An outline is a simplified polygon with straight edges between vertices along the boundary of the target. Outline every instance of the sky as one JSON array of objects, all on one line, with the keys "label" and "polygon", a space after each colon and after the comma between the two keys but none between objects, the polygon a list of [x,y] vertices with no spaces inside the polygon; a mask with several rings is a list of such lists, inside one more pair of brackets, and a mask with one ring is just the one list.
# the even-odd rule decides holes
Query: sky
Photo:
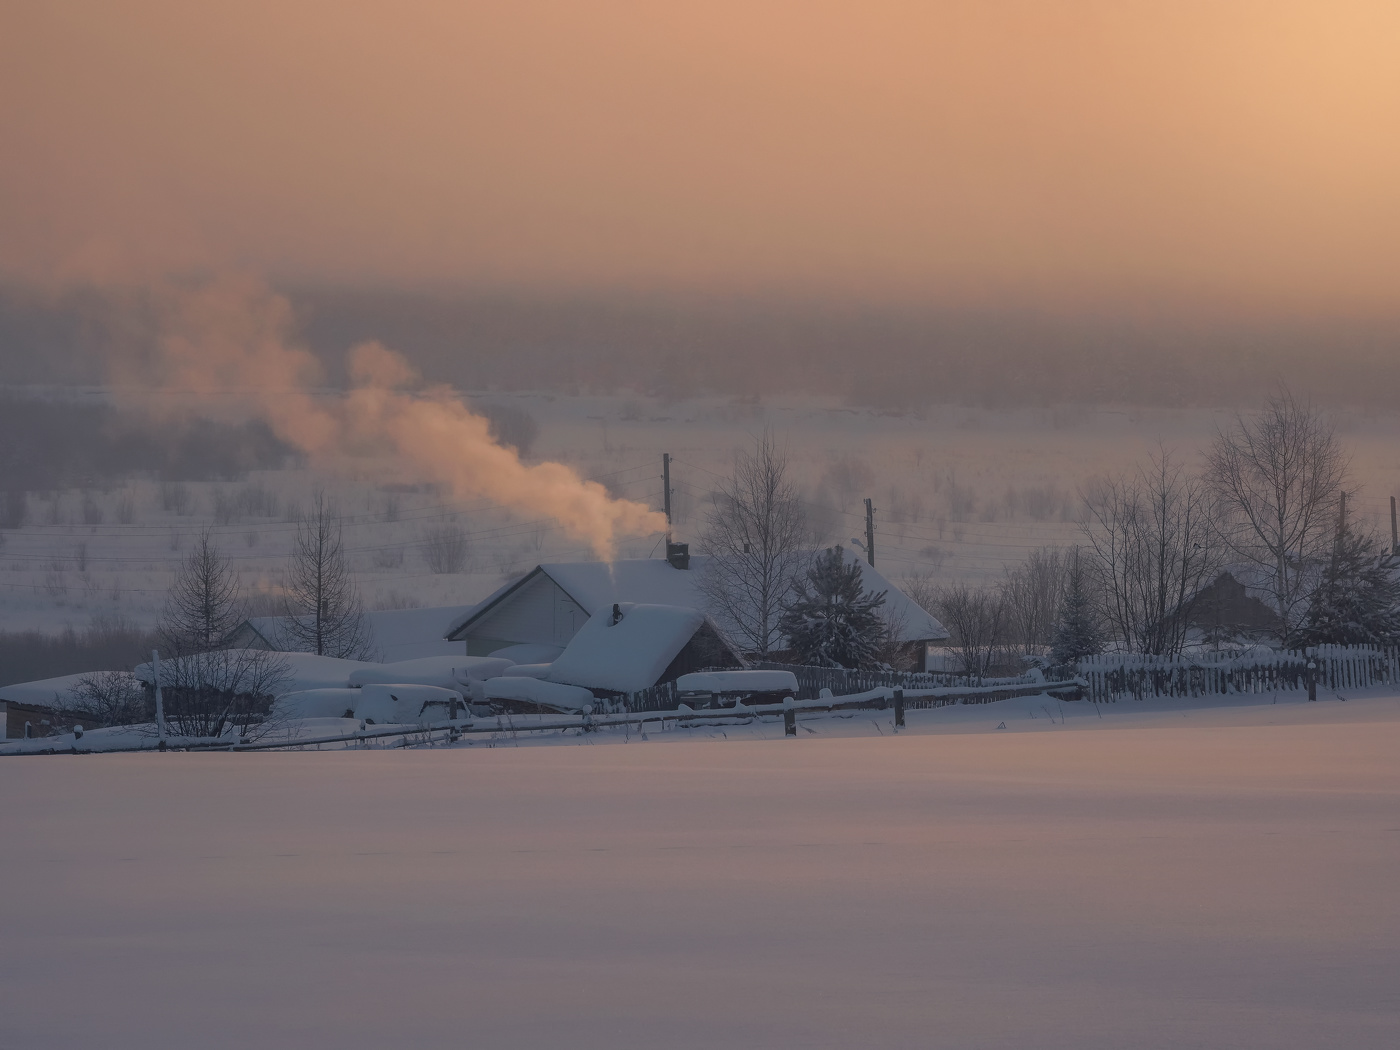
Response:
[{"label": "sky", "polygon": [[1400,5],[1388,2],[1014,2],[620,2],[216,2],[0,0],[0,280],[33,284],[127,280],[236,266],[281,281],[364,287],[693,292],[976,307],[1012,305],[1074,310],[1185,304],[1265,314],[1393,316],[1400,297]]}]

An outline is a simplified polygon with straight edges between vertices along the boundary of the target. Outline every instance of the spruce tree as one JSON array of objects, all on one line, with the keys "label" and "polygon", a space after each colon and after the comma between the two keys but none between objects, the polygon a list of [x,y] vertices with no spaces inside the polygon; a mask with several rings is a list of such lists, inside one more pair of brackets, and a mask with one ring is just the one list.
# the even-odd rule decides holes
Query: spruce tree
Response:
[{"label": "spruce tree", "polygon": [[1089,593],[1086,586],[1085,575],[1077,549],[1072,557],[1051,650],[1052,662],[1057,665],[1073,665],[1083,658],[1100,653],[1103,649],[1103,642]]},{"label": "spruce tree", "polygon": [[1324,644],[1351,645],[1392,645],[1400,641],[1400,582],[1395,554],[1382,550],[1373,536],[1347,529],[1337,540],[1335,553],[1311,595],[1298,639],[1305,646]]},{"label": "spruce tree", "polygon": [[806,580],[796,580],[793,585],[793,599],[780,620],[780,628],[803,663],[819,666],[858,668],[876,664],[886,629],[878,611],[885,603],[886,592],[872,593],[864,590],[861,570],[858,563],[846,564],[841,547],[837,546],[820,553],[806,573]]},{"label": "spruce tree", "polygon": [[321,492],[314,495],[312,510],[298,525],[287,575],[284,600],[286,616],[281,625],[283,640],[289,648],[337,658],[363,659],[373,653],[372,641],[343,541],[340,522],[334,508]]},{"label": "spruce tree", "polygon": [[231,563],[214,545],[210,530],[205,529],[201,533],[192,552],[184,558],[176,574],[159,623],[159,628],[168,655],[200,653],[218,648],[246,617],[238,580]]}]

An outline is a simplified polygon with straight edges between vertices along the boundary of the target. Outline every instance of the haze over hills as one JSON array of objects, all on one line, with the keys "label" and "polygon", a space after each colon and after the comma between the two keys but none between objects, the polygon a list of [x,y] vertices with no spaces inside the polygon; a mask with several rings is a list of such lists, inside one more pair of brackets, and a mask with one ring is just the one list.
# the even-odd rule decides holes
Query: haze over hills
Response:
[{"label": "haze over hills", "polygon": [[[1281,380],[1322,404],[1386,411],[1400,404],[1400,319],[1243,316],[1187,310],[1091,313],[1021,309],[948,309],[807,299],[611,293],[546,294],[537,290],[444,292],[300,286],[284,290],[295,314],[295,335],[320,359],[331,384],[344,383],[344,351],[361,341],[376,340],[406,355],[427,377],[462,389],[646,394],[675,399],[712,394],[747,396],[804,393],[838,397],[854,405],[903,410],[954,404],[994,407],[1103,404],[1173,407],[1250,406]],[[138,291],[115,292],[92,286],[43,295],[13,286],[0,293],[0,358],[6,385],[102,385],[110,379],[112,358],[149,356],[158,325],[149,297]]]}]

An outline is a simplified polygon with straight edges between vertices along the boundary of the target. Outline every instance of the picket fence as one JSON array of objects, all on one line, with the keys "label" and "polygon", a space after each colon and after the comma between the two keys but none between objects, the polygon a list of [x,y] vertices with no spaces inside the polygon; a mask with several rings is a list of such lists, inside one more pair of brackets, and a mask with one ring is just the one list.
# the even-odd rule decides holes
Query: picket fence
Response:
[{"label": "picket fence", "polygon": [[1312,675],[1319,690],[1337,691],[1400,683],[1400,649],[1357,646],[1322,646],[1292,651],[1203,654],[1179,657],[1146,656],[1133,654],[1104,654],[1079,661],[1077,675],[1087,683],[1086,698],[1098,702],[1112,702],[1126,698],[1221,695],[1301,690],[1308,689],[1310,659],[1315,665]]}]

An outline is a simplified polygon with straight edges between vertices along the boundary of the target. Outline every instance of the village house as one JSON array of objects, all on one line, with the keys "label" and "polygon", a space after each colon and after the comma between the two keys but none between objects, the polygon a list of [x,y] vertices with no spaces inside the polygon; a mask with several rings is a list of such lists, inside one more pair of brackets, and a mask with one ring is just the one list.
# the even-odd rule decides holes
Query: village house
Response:
[{"label": "village house", "polygon": [[1230,571],[1225,571],[1183,603],[1174,613],[1185,618],[1188,641],[1214,645],[1251,644],[1277,644],[1283,633],[1278,613]]},{"label": "village house", "polygon": [[[548,662],[556,658],[594,615],[621,603],[675,607],[707,612],[708,601],[695,582],[709,562],[708,556],[690,556],[682,544],[674,544],[670,558],[541,564],[498,590],[448,629],[448,641],[465,643],[467,655],[509,655],[522,662]],[[886,593],[885,611],[904,651],[906,669],[922,670],[928,645],[945,642],[950,635],[940,623],[863,560],[846,551],[845,557],[859,566],[865,590]]]}]

